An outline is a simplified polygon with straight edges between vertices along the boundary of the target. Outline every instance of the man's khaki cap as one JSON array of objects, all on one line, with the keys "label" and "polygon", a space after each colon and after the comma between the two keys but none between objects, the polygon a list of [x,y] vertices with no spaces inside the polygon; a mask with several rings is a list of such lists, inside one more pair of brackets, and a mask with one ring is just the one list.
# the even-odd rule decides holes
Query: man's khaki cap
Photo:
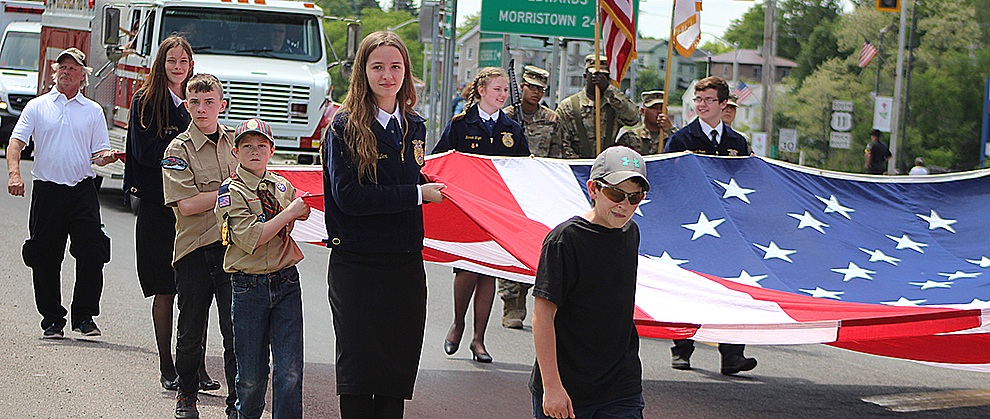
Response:
[{"label": "man's khaki cap", "polygon": [[76,48],[72,47],[61,51],[56,59],[56,62],[60,62],[64,57],[70,57],[80,65],[82,66],[86,66],[86,55],[80,50]]},{"label": "man's khaki cap", "polygon": [[[598,60],[600,64],[600,71],[605,72],[609,72],[608,60],[606,56],[602,55],[597,55]],[[594,70],[595,66],[595,62],[596,54],[590,54],[585,57],[586,69]]]},{"label": "man's khaki cap", "polygon": [[523,82],[544,88],[548,87],[549,72],[541,68],[530,65],[523,66]]},{"label": "man's khaki cap", "polygon": [[659,104],[664,102],[664,91],[656,90],[654,91],[645,91],[641,93],[641,98],[643,102],[643,107],[648,108],[654,105]]},{"label": "man's khaki cap", "polygon": [[739,99],[737,95],[733,93],[730,93],[730,94],[727,101],[727,105],[736,108],[739,106],[738,103],[738,99]]}]

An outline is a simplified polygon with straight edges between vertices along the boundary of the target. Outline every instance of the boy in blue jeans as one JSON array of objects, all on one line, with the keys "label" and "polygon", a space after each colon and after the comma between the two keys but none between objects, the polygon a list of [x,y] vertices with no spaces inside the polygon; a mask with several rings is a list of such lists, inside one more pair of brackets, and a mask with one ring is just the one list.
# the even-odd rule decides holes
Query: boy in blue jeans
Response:
[{"label": "boy in blue jeans", "polygon": [[269,368],[269,350],[273,359],[273,418],[302,418],[303,325],[299,276],[295,265],[304,258],[302,252],[289,235],[296,221],[308,218],[311,209],[299,198],[295,198],[295,188],[284,178],[267,170],[268,161],[274,154],[274,143],[269,125],[260,119],[250,119],[239,124],[235,131],[233,152],[238,162],[236,170],[219,188],[215,212],[226,251],[224,257],[224,270],[232,274],[232,316],[234,336],[234,348],[238,371],[236,379],[237,409],[240,418],[260,418],[264,410]]},{"label": "boy in blue jeans", "polygon": [[534,418],[618,418],[643,419],[642,370],[639,354],[639,337],[633,321],[640,235],[638,225],[630,219],[650,188],[643,159],[638,153],[624,146],[613,146],[598,155],[591,169],[586,188],[593,208],[582,216],[575,216],[554,228],[544,240],[534,288],[533,335],[537,360],[530,381]]}]

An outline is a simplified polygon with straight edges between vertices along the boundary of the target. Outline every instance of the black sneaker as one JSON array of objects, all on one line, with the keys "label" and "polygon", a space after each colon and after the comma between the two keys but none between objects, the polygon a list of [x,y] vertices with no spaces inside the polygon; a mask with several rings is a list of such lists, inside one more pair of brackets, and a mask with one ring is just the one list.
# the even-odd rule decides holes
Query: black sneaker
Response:
[{"label": "black sneaker", "polygon": [[690,360],[689,356],[676,355],[672,357],[671,368],[679,370],[691,370]]},{"label": "black sneaker", "polygon": [[97,336],[101,336],[101,330],[96,326],[95,322],[91,319],[82,322],[77,326],[73,328],[73,331],[83,334],[85,336],[89,336],[93,337]]},{"label": "black sneaker", "polygon": [[64,339],[63,327],[57,326],[53,324],[44,330],[42,338],[45,339]]},{"label": "black sneaker", "polygon": [[196,405],[197,401],[197,393],[186,393],[178,392],[177,399],[174,415],[175,419],[199,419],[199,413]]}]

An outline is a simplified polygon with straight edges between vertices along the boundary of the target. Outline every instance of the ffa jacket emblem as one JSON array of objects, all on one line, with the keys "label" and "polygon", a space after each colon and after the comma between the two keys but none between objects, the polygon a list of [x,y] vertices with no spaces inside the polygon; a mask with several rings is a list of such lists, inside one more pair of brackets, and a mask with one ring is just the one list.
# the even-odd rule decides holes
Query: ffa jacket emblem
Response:
[{"label": "ffa jacket emblem", "polygon": [[509,148],[513,147],[514,143],[513,137],[511,132],[503,132],[502,135],[502,142],[505,147]]},{"label": "ffa jacket emblem", "polygon": [[424,141],[416,139],[412,141],[414,148],[414,155],[416,162],[419,166],[423,166],[425,163],[425,156]]},{"label": "ffa jacket emblem", "polygon": [[276,187],[280,192],[286,192],[286,186],[282,183],[278,183],[277,182]]}]

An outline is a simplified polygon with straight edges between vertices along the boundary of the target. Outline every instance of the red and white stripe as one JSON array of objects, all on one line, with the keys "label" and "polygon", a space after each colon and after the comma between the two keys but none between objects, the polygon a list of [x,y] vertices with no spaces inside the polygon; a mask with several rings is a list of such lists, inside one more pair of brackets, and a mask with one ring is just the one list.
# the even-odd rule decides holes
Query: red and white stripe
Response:
[{"label": "red and white stripe", "polygon": [[637,58],[636,45],[636,31],[634,11],[632,0],[600,0],[601,9],[603,38],[605,42],[605,51],[608,57],[610,75],[613,79],[613,84],[618,85],[624,77],[632,60]]},{"label": "red and white stripe", "polygon": [[861,49],[858,62],[858,66],[861,68],[865,68],[869,63],[878,53],[877,48],[871,43],[867,39]]}]

